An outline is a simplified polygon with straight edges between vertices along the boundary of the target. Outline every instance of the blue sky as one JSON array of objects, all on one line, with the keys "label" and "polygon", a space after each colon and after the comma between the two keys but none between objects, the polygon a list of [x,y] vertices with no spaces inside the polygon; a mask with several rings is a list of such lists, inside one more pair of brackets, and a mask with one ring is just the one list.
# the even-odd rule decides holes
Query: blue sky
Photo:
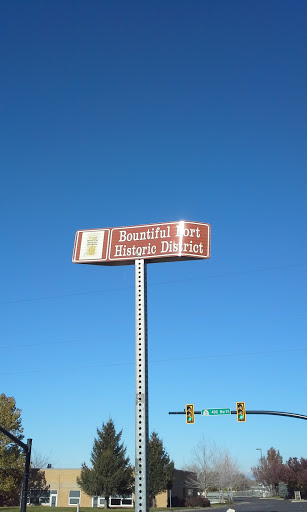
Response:
[{"label": "blue sky", "polygon": [[211,260],[148,265],[149,425],[158,433],[178,469],[190,462],[192,450],[203,437],[235,456],[243,472],[248,472],[263,453],[273,446],[285,457],[307,457],[305,421],[271,416],[247,416],[246,424],[238,424],[235,417],[197,418],[194,426],[187,426],[183,416],[170,416],[167,412],[183,410],[186,403],[195,403],[195,408],[228,407],[234,410],[236,401],[245,400],[247,409],[273,410],[307,414],[305,377],[307,358],[306,331],[306,53],[304,26],[306,3],[302,1],[218,2],[186,1],[51,1],[37,2],[5,1],[0,4],[1,90],[1,231],[1,392],[14,397],[22,415],[25,437],[33,437],[33,450],[47,458],[56,467],[79,467],[83,461],[88,463],[97,427],[112,417],[134,462],[134,267],[75,265],[71,260],[76,230],[186,220],[210,223],[212,227]]}]

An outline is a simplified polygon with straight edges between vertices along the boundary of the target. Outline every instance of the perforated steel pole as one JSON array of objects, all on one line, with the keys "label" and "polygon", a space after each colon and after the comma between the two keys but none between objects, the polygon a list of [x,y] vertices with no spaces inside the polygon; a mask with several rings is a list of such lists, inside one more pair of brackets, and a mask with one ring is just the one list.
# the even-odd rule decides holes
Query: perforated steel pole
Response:
[{"label": "perforated steel pole", "polygon": [[146,263],[142,258],[135,261],[135,301],[136,335],[135,342],[136,346],[135,361],[136,404],[135,413],[135,512],[149,512],[149,507],[148,459],[148,448],[149,444],[148,435],[148,358],[147,335],[147,293],[146,270]]}]

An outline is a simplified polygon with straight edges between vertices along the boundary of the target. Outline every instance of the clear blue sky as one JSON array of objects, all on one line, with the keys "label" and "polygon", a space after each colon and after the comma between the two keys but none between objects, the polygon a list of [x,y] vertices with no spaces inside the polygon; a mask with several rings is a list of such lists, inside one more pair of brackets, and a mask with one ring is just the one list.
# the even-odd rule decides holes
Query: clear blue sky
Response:
[{"label": "clear blue sky", "polygon": [[190,461],[190,452],[203,436],[235,456],[242,470],[247,472],[259,459],[258,447],[265,453],[273,445],[285,457],[307,457],[305,421],[267,416],[247,416],[246,424],[238,424],[235,417],[204,418],[197,415],[195,426],[187,426],[183,416],[169,416],[167,412],[183,410],[186,403],[194,403],[196,410],[211,407],[234,407],[237,400],[245,400],[247,409],[274,410],[306,414],[306,346],[306,45],[304,21],[307,9],[304,1],[116,1],[12,1],[0,3],[1,132],[0,136],[1,186],[1,357],[0,362],[1,392],[14,397],[22,415],[25,437],[33,437],[33,450],[47,457],[55,467],[79,467],[83,461],[88,463],[97,427],[112,417],[117,429],[123,429],[123,439],[134,463],[134,266],[102,267],[71,263],[75,231],[79,229],[99,228],[182,220],[211,223],[212,229],[211,260],[148,265],[148,304],[150,431],[156,430],[178,469]]}]

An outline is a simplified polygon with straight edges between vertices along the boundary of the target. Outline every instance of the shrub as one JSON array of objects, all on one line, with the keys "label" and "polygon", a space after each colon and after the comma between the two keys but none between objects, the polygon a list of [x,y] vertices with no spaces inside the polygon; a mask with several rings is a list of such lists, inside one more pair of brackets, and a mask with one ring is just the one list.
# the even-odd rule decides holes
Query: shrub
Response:
[{"label": "shrub", "polygon": [[193,496],[195,497],[190,497],[186,498],[185,503],[185,507],[200,507],[204,508],[206,507],[210,507],[210,503],[209,499],[201,496]]},{"label": "shrub", "polygon": [[[171,508],[176,507],[184,507],[185,501],[183,498],[179,498],[178,496],[172,496],[171,501]],[[170,507],[170,501],[169,499],[168,507]]]}]

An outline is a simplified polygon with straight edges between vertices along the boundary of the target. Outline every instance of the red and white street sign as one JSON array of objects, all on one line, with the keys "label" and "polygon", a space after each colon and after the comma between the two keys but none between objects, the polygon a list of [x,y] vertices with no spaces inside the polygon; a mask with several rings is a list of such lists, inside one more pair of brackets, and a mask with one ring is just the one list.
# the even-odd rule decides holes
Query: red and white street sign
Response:
[{"label": "red and white street sign", "polygon": [[210,257],[211,228],[209,224],[185,221],[164,223],[99,229],[81,230],[76,232],[72,262],[79,263],[110,265],[133,264],[136,259],[144,259],[148,262],[188,260],[193,259],[206,259]]}]

